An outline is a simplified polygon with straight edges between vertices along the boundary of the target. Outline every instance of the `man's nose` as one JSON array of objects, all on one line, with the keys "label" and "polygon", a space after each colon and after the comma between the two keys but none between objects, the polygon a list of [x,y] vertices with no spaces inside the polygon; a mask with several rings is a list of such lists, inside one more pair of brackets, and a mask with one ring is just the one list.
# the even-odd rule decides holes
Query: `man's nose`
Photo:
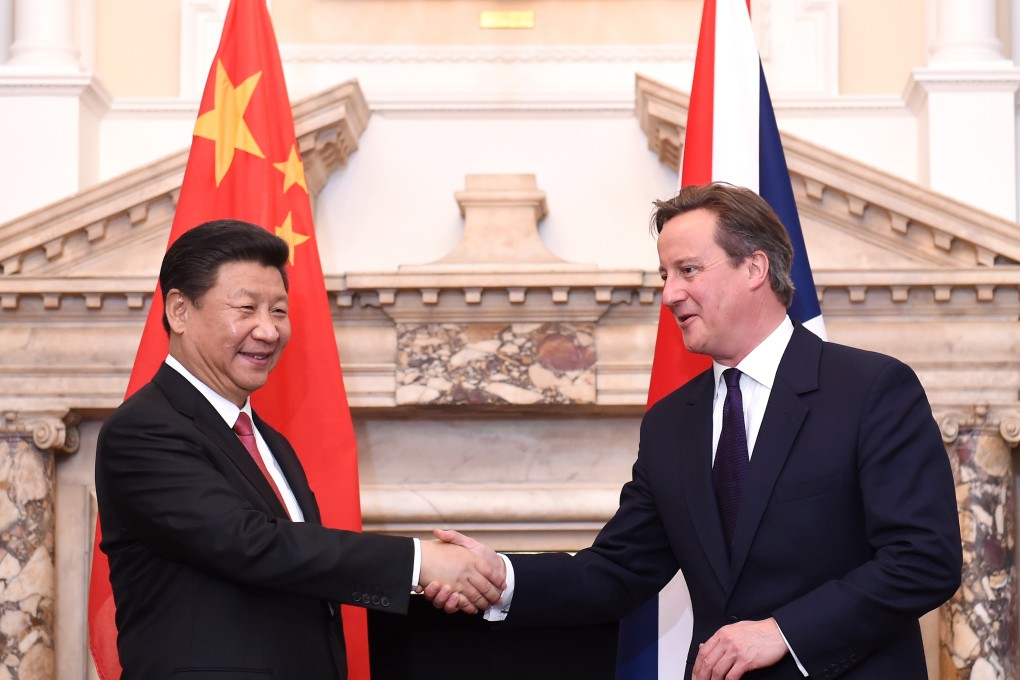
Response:
[{"label": "man's nose", "polygon": [[681,280],[676,277],[667,277],[663,285],[662,300],[663,304],[667,306],[671,306],[676,303],[685,300],[687,296],[687,291]]},{"label": "man's nose", "polygon": [[252,332],[252,337],[265,342],[276,342],[280,336],[280,331],[275,320],[269,310],[260,310],[257,316],[255,327]]}]

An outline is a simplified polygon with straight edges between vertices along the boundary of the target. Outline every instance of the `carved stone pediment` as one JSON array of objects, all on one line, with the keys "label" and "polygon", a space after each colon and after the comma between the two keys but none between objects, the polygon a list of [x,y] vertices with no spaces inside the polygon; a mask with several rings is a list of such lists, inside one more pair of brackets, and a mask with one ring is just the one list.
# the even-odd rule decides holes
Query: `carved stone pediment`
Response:
[{"label": "carved stone pediment", "polygon": [[[783,132],[782,141],[800,215],[816,269],[901,269],[968,268],[1020,264],[1020,228],[1016,224]],[[636,87],[636,110],[650,147],[664,164],[677,169],[686,130],[689,95],[639,75]],[[854,248],[843,247],[852,241]]]},{"label": "carved stone pediment", "polygon": [[[184,150],[86,190],[74,196],[21,217],[0,226],[0,279],[17,274],[50,277],[105,277],[154,275],[164,251],[182,181],[189,150]],[[296,134],[310,193],[314,200],[333,170],[342,165],[356,148],[369,119],[368,107],[358,82],[348,81],[293,105]]]}]

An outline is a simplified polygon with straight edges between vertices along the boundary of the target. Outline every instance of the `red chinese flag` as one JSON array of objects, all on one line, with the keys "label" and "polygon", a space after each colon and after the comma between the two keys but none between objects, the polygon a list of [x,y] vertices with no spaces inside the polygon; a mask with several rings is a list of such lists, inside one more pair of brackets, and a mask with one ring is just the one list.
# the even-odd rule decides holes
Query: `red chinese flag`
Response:
[{"label": "red chinese flag", "polygon": [[[289,292],[292,338],[268,383],[253,396],[254,410],[288,437],[299,455],[319,504],[325,526],[360,531],[361,523],[356,446],[313,227],[310,199],[296,140],[292,114],[271,19],[263,0],[231,0],[196,122],[192,145],[168,245],[187,230],[211,219],[236,218],[262,226],[290,243]],[[120,677],[113,603],[107,559],[98,549],[98,526],[89,600],[90,647],[101,679],[112,680]],[[162,325],[162,296],[157,287],[142,337],[127,390],[128,396],[151,379],[168,352],[168,341]],[[364,680],[369,677],[367,621],[364,609],[345,607],[343,613],[350,679]]]}]

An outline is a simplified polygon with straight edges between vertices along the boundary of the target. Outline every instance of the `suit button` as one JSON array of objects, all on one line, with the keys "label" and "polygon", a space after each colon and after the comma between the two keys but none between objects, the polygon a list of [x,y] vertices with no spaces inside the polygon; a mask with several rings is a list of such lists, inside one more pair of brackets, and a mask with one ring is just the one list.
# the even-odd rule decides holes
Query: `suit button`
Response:
[{"label": "suit button", "polygon": [[389,607],[391,602],[389,598],[385,596],[381,598],[381,603],[383,607]]},{"label": "suit button", "polygon": [[374,605],[379,605],[380,603],[380,599],[377,595],[373,595],[371,599],[371,603]]},{"label": "suit button", "polygon": [[359,592],[355,592],[352,596],[352,600],[356,603],[361,601],[361,595]]},{"label": "suit button", "polygon": [[729,624],[734,624],[738,622],[738,618],[733,616],[731,616],[727,619]]}]

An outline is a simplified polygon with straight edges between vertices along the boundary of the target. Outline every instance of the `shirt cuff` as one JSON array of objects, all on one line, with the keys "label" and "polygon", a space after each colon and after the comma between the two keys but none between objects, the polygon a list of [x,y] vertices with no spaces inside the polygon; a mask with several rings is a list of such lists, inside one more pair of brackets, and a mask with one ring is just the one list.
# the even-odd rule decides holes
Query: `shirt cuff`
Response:
[{"label": "shirt cuff", "polygon": [[507,586],[504,590],[498,603],[492,606],[484,612],[484,619],[490,621],[502,621],[507,618],[513,596],[515,583],[515,578],[512,563],[506,555],[500,553],[499,556],[503,561],[506,569],[506,580]]},{"label": "shirt cuff", "polygon": [[413,537],[414,552],[413,565],[412,580],[411,585],[412,589],[417,588],[419,584],[421,565],[421,548],[420,539],[416,537]]},{"label": "shirt cuff", "polygon": [[783,633],[777,622],[776,624],[781,636],[798,668],[804,677],[808,677],[808,672],[802,664]]}]

